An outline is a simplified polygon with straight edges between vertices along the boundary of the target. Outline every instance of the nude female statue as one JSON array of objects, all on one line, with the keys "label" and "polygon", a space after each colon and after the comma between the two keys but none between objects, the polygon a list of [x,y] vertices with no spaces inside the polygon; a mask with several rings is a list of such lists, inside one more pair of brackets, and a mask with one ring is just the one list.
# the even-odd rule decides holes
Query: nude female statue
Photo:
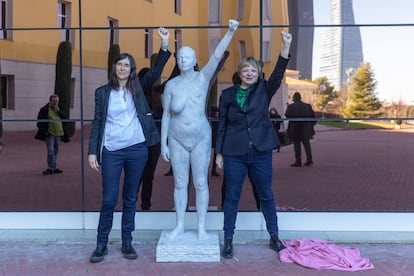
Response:
[{"label": "nude female statue", "polygon": [[218,65],[240,22],[233,20],[229,20],[229,27],[227,32],[219,43],[206,65],[199,72],[194,69],[197,63],[196,55],[193,49],[187,46],[180,48],[177,55],[177,64],[180,70],[180,75],[168,81],[164,91],[164,110],[162,118],[161,137],[161,156],[167,162],[171,161],[174,179],[174,200],[176,212],[176,226],[167,236],[172,239],[184,232],[184,219],[187,206],[189,174],[190,166],[196,193],[196,206],[198,218],[198,239],[204,239],[208,237],[205,228],[205,219],[208,207],[209,198],[208,181],[208,170],[211,154],[211,128],[205,113],[205,108],[210,80],[213,76]]}]

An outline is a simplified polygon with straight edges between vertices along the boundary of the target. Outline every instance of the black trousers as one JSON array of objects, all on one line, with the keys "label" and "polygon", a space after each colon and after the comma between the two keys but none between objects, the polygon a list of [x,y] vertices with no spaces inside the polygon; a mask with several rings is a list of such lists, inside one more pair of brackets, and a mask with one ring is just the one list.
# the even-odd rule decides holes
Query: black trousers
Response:
[{"label": "black trousers", "polygon": [[312,153],[311,149],[310,140],[309,138],[296,138],[294,139],[293,139],[295,155],[296,163],[302,163],[301,152],[301,144],[303,144],[305,150],[306,158],[306,162],[313,162],[312,157]]},{"label": "black trousers", "polygon": [[149,210],[151,206],[151,200],[154,174],[161,151],[160,144],[155,145],[148,148],[148,159],[143,172],[141,180],[142,184],[141,187],[141,210]]}]

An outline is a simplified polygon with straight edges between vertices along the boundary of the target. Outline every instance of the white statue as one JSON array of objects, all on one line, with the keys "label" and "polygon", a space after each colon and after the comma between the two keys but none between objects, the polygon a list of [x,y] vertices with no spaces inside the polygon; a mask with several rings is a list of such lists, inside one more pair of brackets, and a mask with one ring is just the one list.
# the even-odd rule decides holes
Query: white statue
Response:
[{"label": "white statue", "polygon": [[179,49],[177,56],[177,64],[181,74],[168,81],[164,91],[164,110],[162,118],[161,137],[161,156],[167,162],[171,161],[175,185],[174,196],[177,223],[175,228],[166,236],[174,238],[184,232],[184,219],[187,207],[188,193],[189,171],[191,167],[196,194],[196,205],[198,217],[198,239],[204,239],[208,237],[205,228],[205,219],[209,201],[208,178],[208,170],[211,154],[211,128],[205,113],[205,108],[210,80],[213,76],[218,65],[240,22],[233,20],[229,20],[229,29],[220,42],[206,65],[199,71],[194,70],[197,63],[195,51],[187,45]]}]

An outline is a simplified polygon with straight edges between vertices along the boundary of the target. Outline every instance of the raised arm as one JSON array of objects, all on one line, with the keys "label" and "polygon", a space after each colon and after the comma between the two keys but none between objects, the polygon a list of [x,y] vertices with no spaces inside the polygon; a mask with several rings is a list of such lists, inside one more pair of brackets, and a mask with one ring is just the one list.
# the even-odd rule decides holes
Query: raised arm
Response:
[{"label": "raised arm", "polygon": [[231,19],[229,21],[229,26],[228,30],[215,49],[213,53],[210,57],[208,63],[202,68],[201,72],[207,80],[210,80],[214,74],[215,71],[221,59],[231,40],[234,34],[238,27],[239,23],[238,21]]},{"label": "raised arm", "polygon": [[289,57],[290,46],[292,41],[292,35],[289,33],[285,31],[282,31],[281,34],[283,44],[282,49],[280,53],[280,54],[283,58],[288,59]]}]

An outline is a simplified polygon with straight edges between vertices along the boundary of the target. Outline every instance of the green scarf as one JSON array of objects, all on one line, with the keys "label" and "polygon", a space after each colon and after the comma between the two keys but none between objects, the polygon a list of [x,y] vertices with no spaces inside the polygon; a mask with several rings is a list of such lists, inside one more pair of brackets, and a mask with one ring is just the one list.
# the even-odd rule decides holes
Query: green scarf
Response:
[{"label": "green scarf", "polygon": [[245,89],[241,88],[240,85],[237,85],[236,96],[236,101],[240,106],[243,112],[246,112],[247,110],[247,100],[250,93],[252,89],[252,86],[249,87]]}]

